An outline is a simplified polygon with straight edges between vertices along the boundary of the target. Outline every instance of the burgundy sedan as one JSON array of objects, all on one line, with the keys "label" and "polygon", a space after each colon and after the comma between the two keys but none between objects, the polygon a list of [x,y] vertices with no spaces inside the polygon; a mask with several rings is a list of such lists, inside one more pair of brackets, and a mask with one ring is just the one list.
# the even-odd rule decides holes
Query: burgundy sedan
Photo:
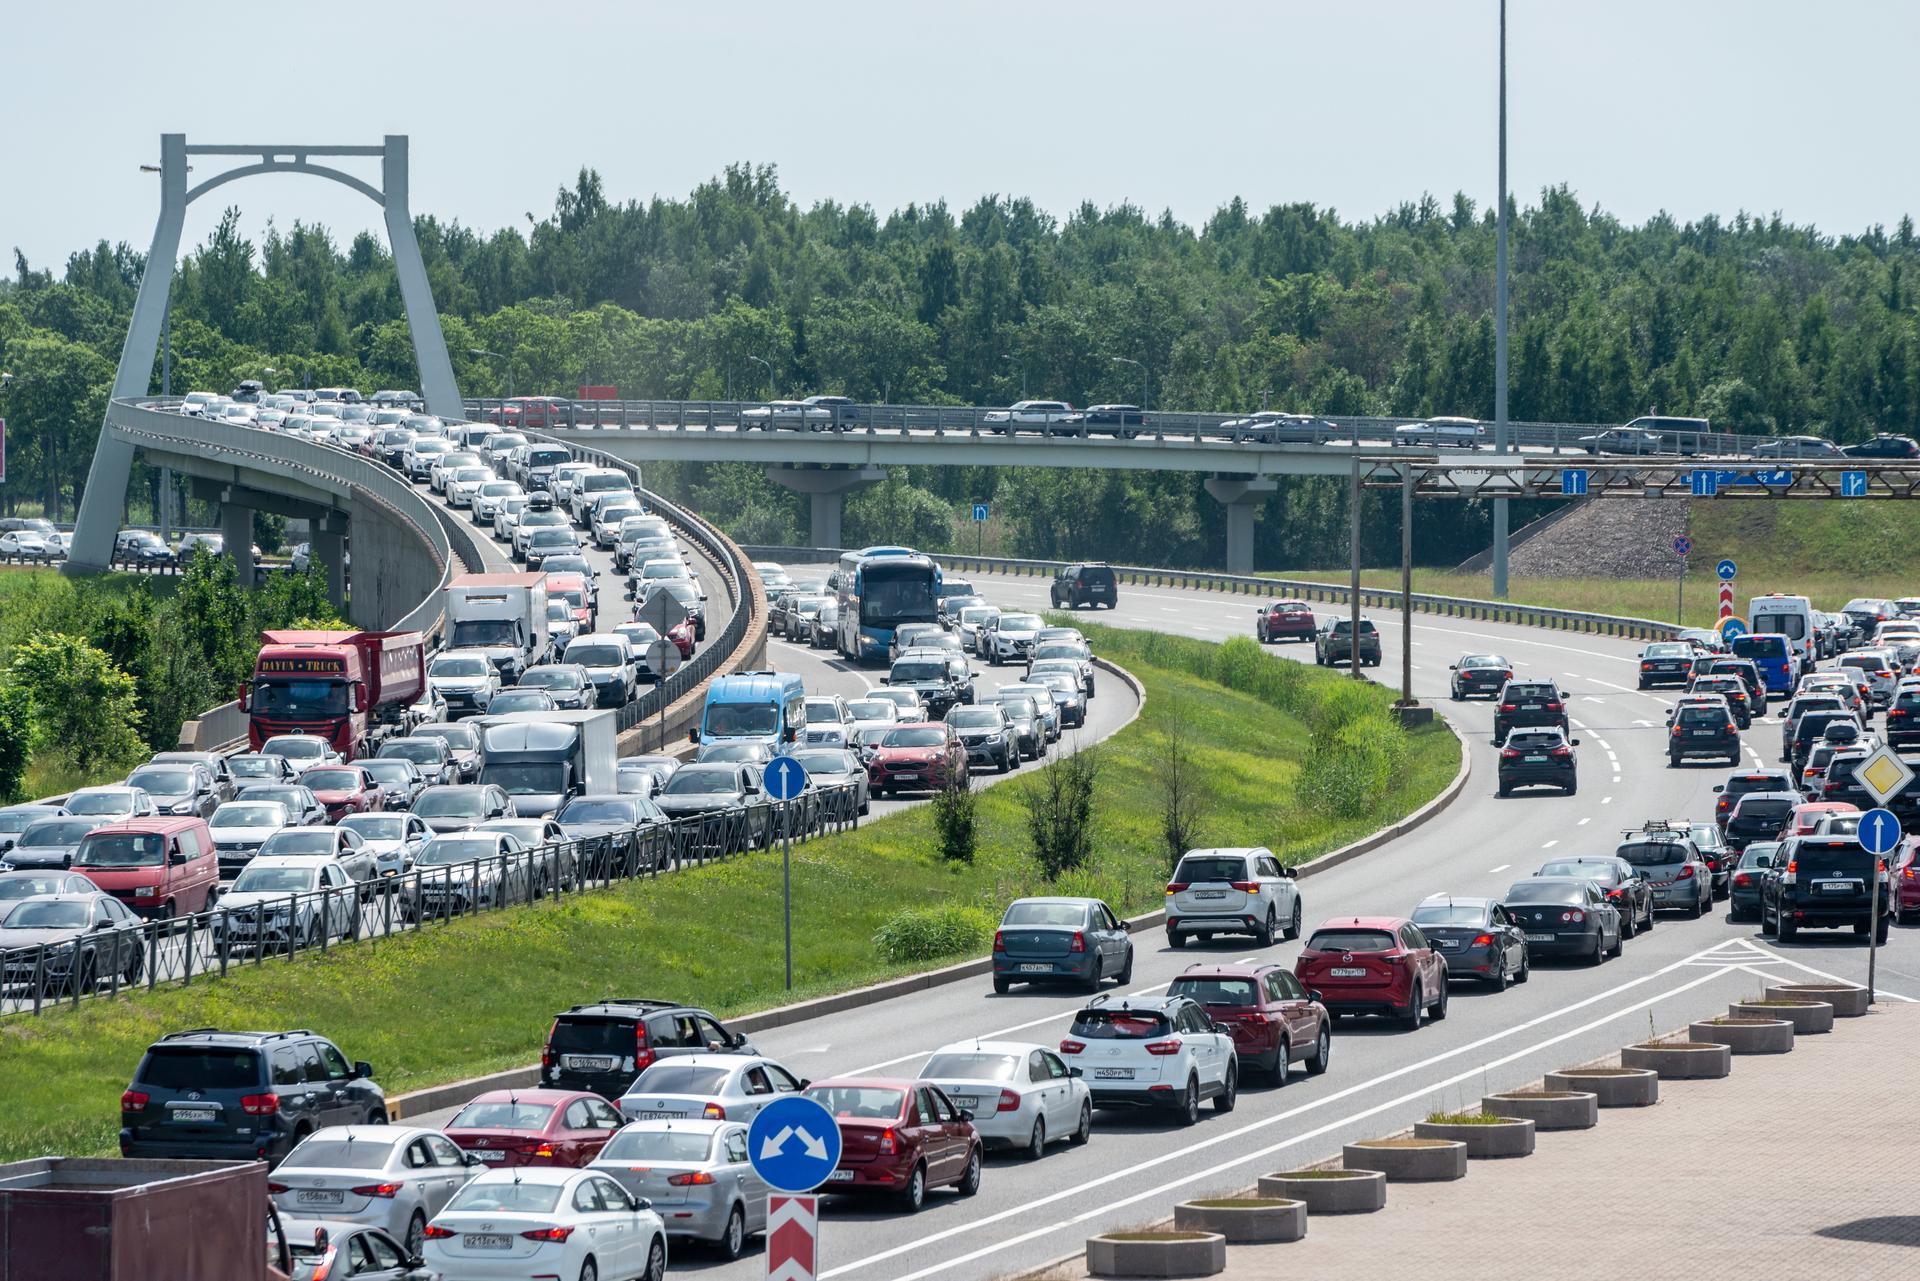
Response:
[{"label": "burgundy sedan", "polygon": [[597,1094],[559,1090],[493,1090],[475,1097],[445,1126],[445,1136],[489,1166],[547,1166],[584,1167],[597,1157],[602,1147],[625,1123],[619,1112]]},{"label": "burgundy sedan", "polygon": [[967,755],[953,727],[942,722],[896,724],[880,738],[869,766],[869,784],[874,795],[883,796],[889,791],[940,791],[950,784],[965,786],[968,780]]},{"label": "burgundy sedan", "polygon": [[841,1078],[814,1083],[803,1092],[835,1115],[842,1135],[842,1156],[820,1191],[837,1194],[880,1192],[895,1195],[909,1212],[920,1209],[929,1186],[952,1186],[963,1196],[972,1196],[979,1191],[983,1146],[968,1113],[957,1108],[936,1084],[923,1080],[876,1078]]},{"label": "burgundy sedan", "polygon": [[361,767],[350,765],[313,767],[300,776],[300,783],[309,788],[326,811],[328,823],[336,823],[345,815],[377,811],[385,809],[385,792],[381,785]]}]

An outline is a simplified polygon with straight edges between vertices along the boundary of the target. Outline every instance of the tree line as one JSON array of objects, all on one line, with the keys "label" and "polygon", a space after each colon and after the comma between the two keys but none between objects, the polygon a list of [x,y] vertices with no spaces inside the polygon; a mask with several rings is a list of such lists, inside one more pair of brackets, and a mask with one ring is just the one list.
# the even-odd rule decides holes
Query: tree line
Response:
[{"label": "tree line", "polygon": [[[784,193],[772,166],[735,165],[680,199],[613,200],[588,168],[529,229],[484,232],[425,214],[415,223],[458,378],[469,394],[570,393],[583,384],[611,384],[631,398],[754,398],[834,392],[869,401],[1003,404],[1025,396],[1131,403],[1142,396],[1141,361],[1150,409],[1492,416],[1494,212],[1463,196],[1421,199],[1364,220],[1302,202],[1258,210],[1235,198],[1197,227],[1129,205],[1051,215],[1024,198],[990,194],[959,211],[940,201],[887,213],[828,200],[803,209]],[[1918,258],[1911,220],[1838,237],[1773,216],[1623,222],[1559,185],[1512,212],[1512,415],[1515,419],[1615,423],[1648,411],[1707,416],[1721,429],[1758,434],[1816,431],[1844,440],[1920,429],[1920,338],[1908,273]],[[183,261],[172,299],[173,389],[231,387],[240,377],[306,385],[413,386],[418,382],[390,255],[369,233],[341,247],[324,228],[300,223],[251,242],[233,210]],[[16,428],[7,504],[72,511],[143,264],[135,249],[103,243],[71,255],[60,273],[16,258],[13,279],[0,284],[0,366],[17,373],[0,406]],[[1192,475],[912,468],[849,503],[849,536],[901,518],[935,549],[955,540],[955,510],[988,499],[1009,515],[992,530],[1002,552],[1035,556],[1113,555],[1150,563],[1217,563],[1225,519]],[[1299,479],[1266,502],[1258,551],[1262,567],[1311,567],[1345,560],[1345,496],[1338,484]],[[721,500],[709,512],[755,542],[799,541],[801,504],[745,466],[686,464],[658,469],[659,483],[684,497]],[[1453,563],[1485,545],[1486,512],[1476,504],[1423,507],[1418,552],[1425,563]],[[1397,552],[1397,514],[1388,502],[1366,516],[1370,551]]]}]

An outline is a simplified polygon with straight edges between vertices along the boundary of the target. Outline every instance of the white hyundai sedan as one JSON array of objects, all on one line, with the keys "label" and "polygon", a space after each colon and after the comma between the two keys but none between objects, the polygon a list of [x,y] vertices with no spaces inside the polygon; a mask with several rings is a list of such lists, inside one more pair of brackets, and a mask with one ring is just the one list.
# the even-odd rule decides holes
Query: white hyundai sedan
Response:
[{"label": "white hyundai sedan", "polygon": [[396,1126],[336,1126],[320,1128],[296,1145],[275,1171],[267,1189],[281,1214],[360,1223],[381,1228],[415,1255],[422,1250],[426,1225],[479,1170],[477,1163],[437,1130]]},{"label": "white hyundai sedan", "polygon": [[1090,1134],[1092,1113],[1091,1090],[1052,1049],[1028,1043],[993,1041],[964,1041],[935,1050],[917,1075],[936,1084],[959,1109],[972,1113],[974,1127],[988,1146],[1016,1149],[1029,1159],[1039,1159],[1048,1144],[1063,1140],[1083,1144]]},{"label": "white hyundai sedan", "polygon": [[485,1171],[466,1185],[426,1228],[424,1256],[428,1266],[447,1277],[470,1281],[523,1281],[532,1275],[587,1281],[663,1281],[667,1260],[667,1238],[661,1218],[607,1175],[596,1170],[559,1167],[520,1167]]},{"label": "white hyundai sedan", "polygon": [[616,1104],[629,1121],[700,1119],[750,1122],[767,1103],[801,1092],[809,1083],[772,1059],[736,1052],[674,1056],[657,1061],[643,1071]]}]

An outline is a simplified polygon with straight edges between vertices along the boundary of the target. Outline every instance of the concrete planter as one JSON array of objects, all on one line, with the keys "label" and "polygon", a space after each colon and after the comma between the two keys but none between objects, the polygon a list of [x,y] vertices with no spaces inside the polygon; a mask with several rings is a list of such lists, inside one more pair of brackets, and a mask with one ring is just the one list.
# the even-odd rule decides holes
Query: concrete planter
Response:
[{"label": "concrete planter", "polygon": [[1828,984],[1810,983],[1770,986],[1765,991],[1766,1000],[1796,1000],[1809,999],[1825,1002],[1833,1006],[1836,1017],[1843,1018],[1861,1017],[1868,1011],[1867,992],[1864,987],[1847,984]]},{"label": "concrete planter", "polygon": [[1831,1032],[1835,1015],[1834,1005],[1824,1001],[1810,1000],[1787,1000],[1772,1002],[1737,1002],[1729,1005],[1729,1016],[1744,1018],[1776,1019],[1791,1022],[1796,1036]]},{"label": "concrete planter", "polygon": [[1725,1018],[1691,1023],[1690,1033],[1695,1042],[1714,1042],[1725,1045],[1735,1054],[1774,1054],[1790,1052],[1794,1045],[1794,1025],[1789,1020],[1774,1018]]},{"label": "concrete planter", "polygon": [[1453,1141],[1464,1144],[1467,1156],[1472,1159],[1498,1159],[1531,1155],[1535,1149],[1535,1123],[1530,1119],[1517,1118],[1490,1123],[1473,1123],[1417,1122],[1414,1129],[1417,1138]]},{"label": "concrete planter", "polygon": [[1386,1202],[1386,1178],[1378,1171],[1350,1169],[1339,1171],[1308,1170],[1278,1173],[1260,1178],[1257,1186],[1261,1196],[1299,1201],[1310,1216],[1375,1212],[1384,1209]]},{"label": "concrete planter", "polygon": [[1088,1272],[1097,1277],[1181,1278],[1216,1275],[1225,1269],[1225,1238],[1217,1233],[1194,1232],[1142,1233],[1107,1234],[1086,1239],[1085,1249]]},{"label": "concrete planter", "polygon": [[1725,1044],[1715,1043],[1666,1041],[1645,1043],[1624,1048],[1621,1053],[1622,1066],[1650,1069],[1664,1079],[1709,1079],[1726,1077],[1731,1072],[1731,1051]]},{"label": "concrete planter", "polygon": [[1652,1106],[1658,1101],[1658,1073],[1648,1069],[1623,1067],[1619,1068],[1574,1068],[1546,1074],[1545,1085],[1548,1091],[1592,1092],[1600,1108]]},{"label": "concrete planter", "polygon": [[1216,1233],[1230,1243],[1258,1243],[1289,1242],[1301,1239],[1307,1231],[1307,1206],[1298,1200],[1275,1198],[1232,1198],[1183,1202],[1175,1206],[1174,1222],[1176,1230]]},{"label": "concrete planter", "polygon": [[1591,1128],[1598,1123],[1598,1099],[1595,1093],[1570,1090],[1542,1090],[1538,1091],[1521,1091],[1485,1096],[1481,1104],[1483,1110],[1494,1115],[1528,1119],[1537,1130],[1567,1130]]},{"label": "concrete planter", "polygon": [[1342,1164],[1349,1170],[1372,1170],[1380,1173],[1390,1182],[1423,1182],[1456,1180],[1465,1176],[1467,1169],[1467,1147],[1464,1142],[1415,1138],[1366,1141],[1344,1145]]}]

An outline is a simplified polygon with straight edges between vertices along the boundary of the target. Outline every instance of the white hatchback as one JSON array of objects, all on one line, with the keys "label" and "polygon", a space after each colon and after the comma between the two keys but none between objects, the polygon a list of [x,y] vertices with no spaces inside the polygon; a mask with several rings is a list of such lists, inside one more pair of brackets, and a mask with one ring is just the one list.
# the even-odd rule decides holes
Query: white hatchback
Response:
[{"label": "white hatchback", "polygon": [[1178,996],[1144,997],[1115,992],[1094,998],[1076,1014],[1069,1033],[1060,1043],[1061,1056],[1089,1086],[1094,1107],[1130,1107],[1171,1110],[1183,1126],[1198,1122],[1201,1100],[1212,1098],[1218,1111],[1231,1112],[1238,1099],[1237,1053],[1231,1033],[1213,1022],[1204,1009],[1190,998]]}]

